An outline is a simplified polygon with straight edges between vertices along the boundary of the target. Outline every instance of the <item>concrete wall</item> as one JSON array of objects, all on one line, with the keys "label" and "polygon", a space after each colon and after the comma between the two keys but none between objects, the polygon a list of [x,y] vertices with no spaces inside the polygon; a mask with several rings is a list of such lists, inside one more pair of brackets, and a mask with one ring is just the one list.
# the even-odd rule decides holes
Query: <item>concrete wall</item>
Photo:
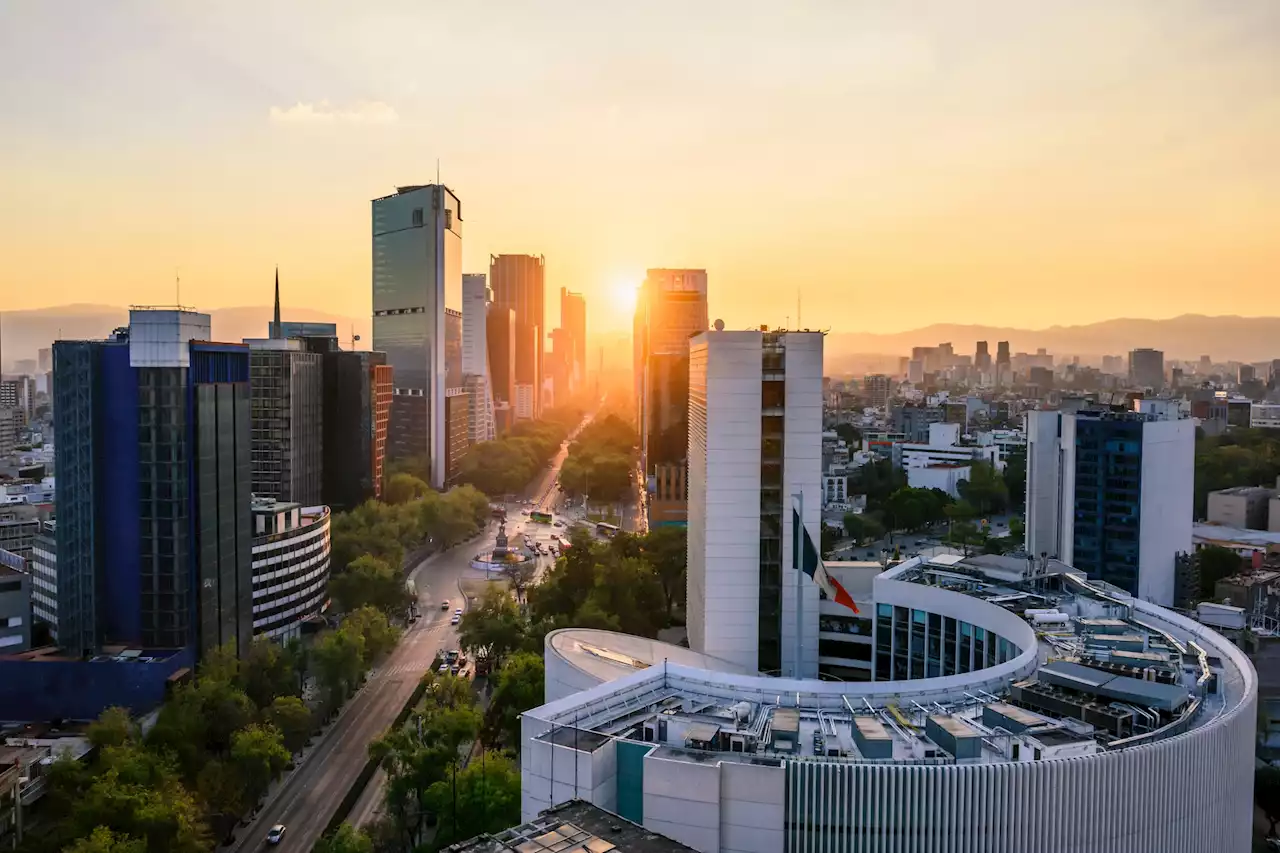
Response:
[{"label": "concrete wall", "polygon": [[[794,535],[790,496],[803,493],[803,523],[816,547],[820,542],[822,499],[822,468],[821,464],[823,339],[820,333],[790,333],[785,336],[786,389],[784,431],[783,505],[782,652],[782,671],[814,679],[818,674],[818,652],[819,590],[814,582],[792,565]],[[802,656],[799,670],[795,667],[798,600]]]},{"label": "concrete wall", "polygon": [[1025,513],[1027,553],[1038,555],[1045,552],[1051,557],[1059,556],[1060,484],[1059,412],[1028,412],[1027,429],[1027,468]]},{"label": "concrete wall", "polygon": [[1172,421],[1158,421],[1144,424],[1141,470],[1138,597],[1163,606],[1172,606],[1174,597],[1174,559],[1177,554],[1191,552],[1192,543],[1195,424],[1190,419]]}]

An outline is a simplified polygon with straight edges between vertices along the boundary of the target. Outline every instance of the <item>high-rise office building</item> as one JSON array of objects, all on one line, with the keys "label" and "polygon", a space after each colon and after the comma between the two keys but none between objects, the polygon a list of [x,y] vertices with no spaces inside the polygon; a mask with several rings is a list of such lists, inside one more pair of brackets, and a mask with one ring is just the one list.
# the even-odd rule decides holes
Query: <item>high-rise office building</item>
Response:
[{"label": "high-rise office building", "polygon": [[38,349],[37,367],[40,374],[44,374],[52,369],[52,349],[48,347]]},{"label": "high-rise office building", "polygon": [[812,332],[711,331],[693,338],[689,355],[688,508],[688,569],[687,612],[690,648],[754,671],[818,677],[819,588],[794,567],[792,496],[803,495],[802,522],[816,543],[821,522],[822,333]]},{"label": "high-rise office building", "polygon": [[995,384],[998,386],[1011,384],[1012,380],[1010,345],[1008,341],[998,341],[997,346],[997,351],[995,363]]},{"label": "high-rise office building", "polygon": [[981,374],[987,374],[991,373],[992,361],[987,341],[978,341],[976,345],[976,350],[974,360],[974,368]]},{"label": "high-rise office building", "polygon": [[512,309],[516,328],[516,350],[515,354],[516,384],[526,386],[517,394],[528,403],[522,408],[530,414],[516,413],[517,417],[537,418],[541,415],[542,403],[544,338],[548,330],[545,315],[545,258],[540,255],[504,255],[490,256],[489,284],[492,290],[494,307]]},{"label": "high-rise office building", "polygon": [[246,339],[250,354],[252,468],[252,490],[255,496],[307,506],[317,506],[322,500],[324,449],[323,367],[321,354],[307,351],[301,339]]},{"label": "high-rise office building", "polygon": [[494,401],[494,430],[499,436],[509,430],[514,418],[513,410],[516,398],[515,383],[516,326],[513,309],[490,304],[486,324],[486,339],[492,394]]},{"label": "high-rise office building", "polygon": [[582,387],[586,373],[586,308],[585,299],[582,294],[571,292],[561,287],[561,316],[560,327],[568,335],[569,355],[569,372],[568,383],[570,392],[575,392]]},{"label": "high-rise office building", "polygon": [[1146,348],[1132,350],[1129,354],[1129,378],[1131,382],[1140,387],[1158,390],[1164,387],[1164,367],[1163,352],[1158,350]]},{"label": "high-rise office building", "polygon": [[1243,384],[1256,381],[1256,368],[1251,364],[1241,364],[1238,368],[1237,384]]},{"label": "high-rise office building", "polygon": [[1175,557],[1191,551],[1192,541],[1195,421],[1137,413],[1032,411],[1027,423],[1026,547],[1028,553],[1056,558],[1145,600],[1169,607],[1175,598]]},{"label": "high-rise office building", "polygon": [[496,437],[493,394],[491,385],[487,334],[488,312],[492,299],[485,274],[467,274],[463,276],[462,343],[462,370],[468,395],[469,415],[469,439],[471,443],[492,440]]},{"label": "high-rise office building", "polygon": [[447,453],[446,384],[447,308],[459,309],[462,304],[462,221],[460,200],[442,184],[399,187],[395,194],[372,201],[373,245],[373,350],[385,352],[395,381],[387,450],[393,458],[421,457],[426,460],[432,487],[444,487]]},{"label": "high-rise office building", "polygon": [[153,649],[185,649],[198,654],[226,644],[246,651],[252,635],[251,521],[250,354],[245,345],[210,343],[210,316],[182,309],[133,309],[129,326],[105,341],[58,341],[54,346],[57,489],[57,613],[59,642],[73,655],[92,653],[106,643]]},{"label": "high-rise office building", "polygon": [[[708,329],[707,273],[700,269],[649,269],[638,294],[633,332],[637,391],[636,409],[641,446],[641,463],[647,478],[655,477],[658,465],[684,466],[688,447],[689,351],[691,337]],[[684,522],[686,508],[678,501],[651,501],[648,505],[650,526]],[[668,473],[663,476],[669,480],[679,479]]]},{"label": "high-rise office building", "polygon": [[323,454],[321,503],[336,511],[348,511],[371,499],[381,498],[382,492],[388,428],[394,387],[391,367],[386,364],[386,353],[374,351],[340,351],[336,337],[305,337],[300,339],[309,352],[320,354],[322,361]]}]

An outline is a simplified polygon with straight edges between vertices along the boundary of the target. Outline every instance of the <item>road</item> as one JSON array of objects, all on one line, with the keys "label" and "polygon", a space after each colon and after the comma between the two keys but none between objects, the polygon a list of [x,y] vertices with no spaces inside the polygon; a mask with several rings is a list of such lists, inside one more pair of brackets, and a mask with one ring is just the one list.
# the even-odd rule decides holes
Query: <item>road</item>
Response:
[{"label": "road", "polygon": [[[441,648],[454,648],[458,634],[450,622],[454,608],[467,606],[459,582],[465,577],[476,576],[470,566],[471,556],[494,547],[497,523],[490,523],[481,537],[422,560],[409,573],[419,594],[421,618],[409,628],[393,652],[370,676],[363,688],[345,705],[338,719],[329,727],[293,773],[282,783],[251,825],[238,831],[236,843],[222,849],[232,853],[244,853],[262,848],[267,830],[278,822],[288,827],[284,839],[276,849],[282,853],[311,851],[367,760],[367,746],[390,726]],[[526,493],[541,507],[551,505],[555,499],[555,482],[567,452],[565,445]],[[363,823],[375,809],[376,792],[381,786],[378,779],[370,786],[374,789],[356,805],[355,814]],[[451,602],[448,610],[441,610],[444,600]]]}]

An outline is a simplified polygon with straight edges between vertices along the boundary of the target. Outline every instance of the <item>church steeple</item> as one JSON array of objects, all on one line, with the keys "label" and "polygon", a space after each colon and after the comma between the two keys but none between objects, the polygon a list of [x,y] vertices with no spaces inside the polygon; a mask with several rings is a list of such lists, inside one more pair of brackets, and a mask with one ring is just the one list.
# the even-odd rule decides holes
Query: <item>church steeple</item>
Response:
[{"label": "church steeple", "polygon": [[272,339],[280,339],[282,335],[280,296],[278,267],[277,265],[275,272],[274,311],[271,335]]}]

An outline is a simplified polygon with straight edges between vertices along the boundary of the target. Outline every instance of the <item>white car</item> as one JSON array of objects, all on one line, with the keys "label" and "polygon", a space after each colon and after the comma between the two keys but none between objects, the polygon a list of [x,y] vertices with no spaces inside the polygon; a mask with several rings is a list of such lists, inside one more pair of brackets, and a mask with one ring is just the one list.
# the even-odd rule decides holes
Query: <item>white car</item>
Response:
[{"label": "white car", "polygon": [[281,824],[276,824],[268,832],[266,838],[266,844],[273,846],[280,844],[286,831],[285,825]]},{"label": "white car", "polygon": [[460,608],[456,608],[453,615],[461,617],[464,611]]},{"label": "white car", "polygon": [[456,614],[451,617],[451,625],[457,626],[460,622],[461,616]]}]

